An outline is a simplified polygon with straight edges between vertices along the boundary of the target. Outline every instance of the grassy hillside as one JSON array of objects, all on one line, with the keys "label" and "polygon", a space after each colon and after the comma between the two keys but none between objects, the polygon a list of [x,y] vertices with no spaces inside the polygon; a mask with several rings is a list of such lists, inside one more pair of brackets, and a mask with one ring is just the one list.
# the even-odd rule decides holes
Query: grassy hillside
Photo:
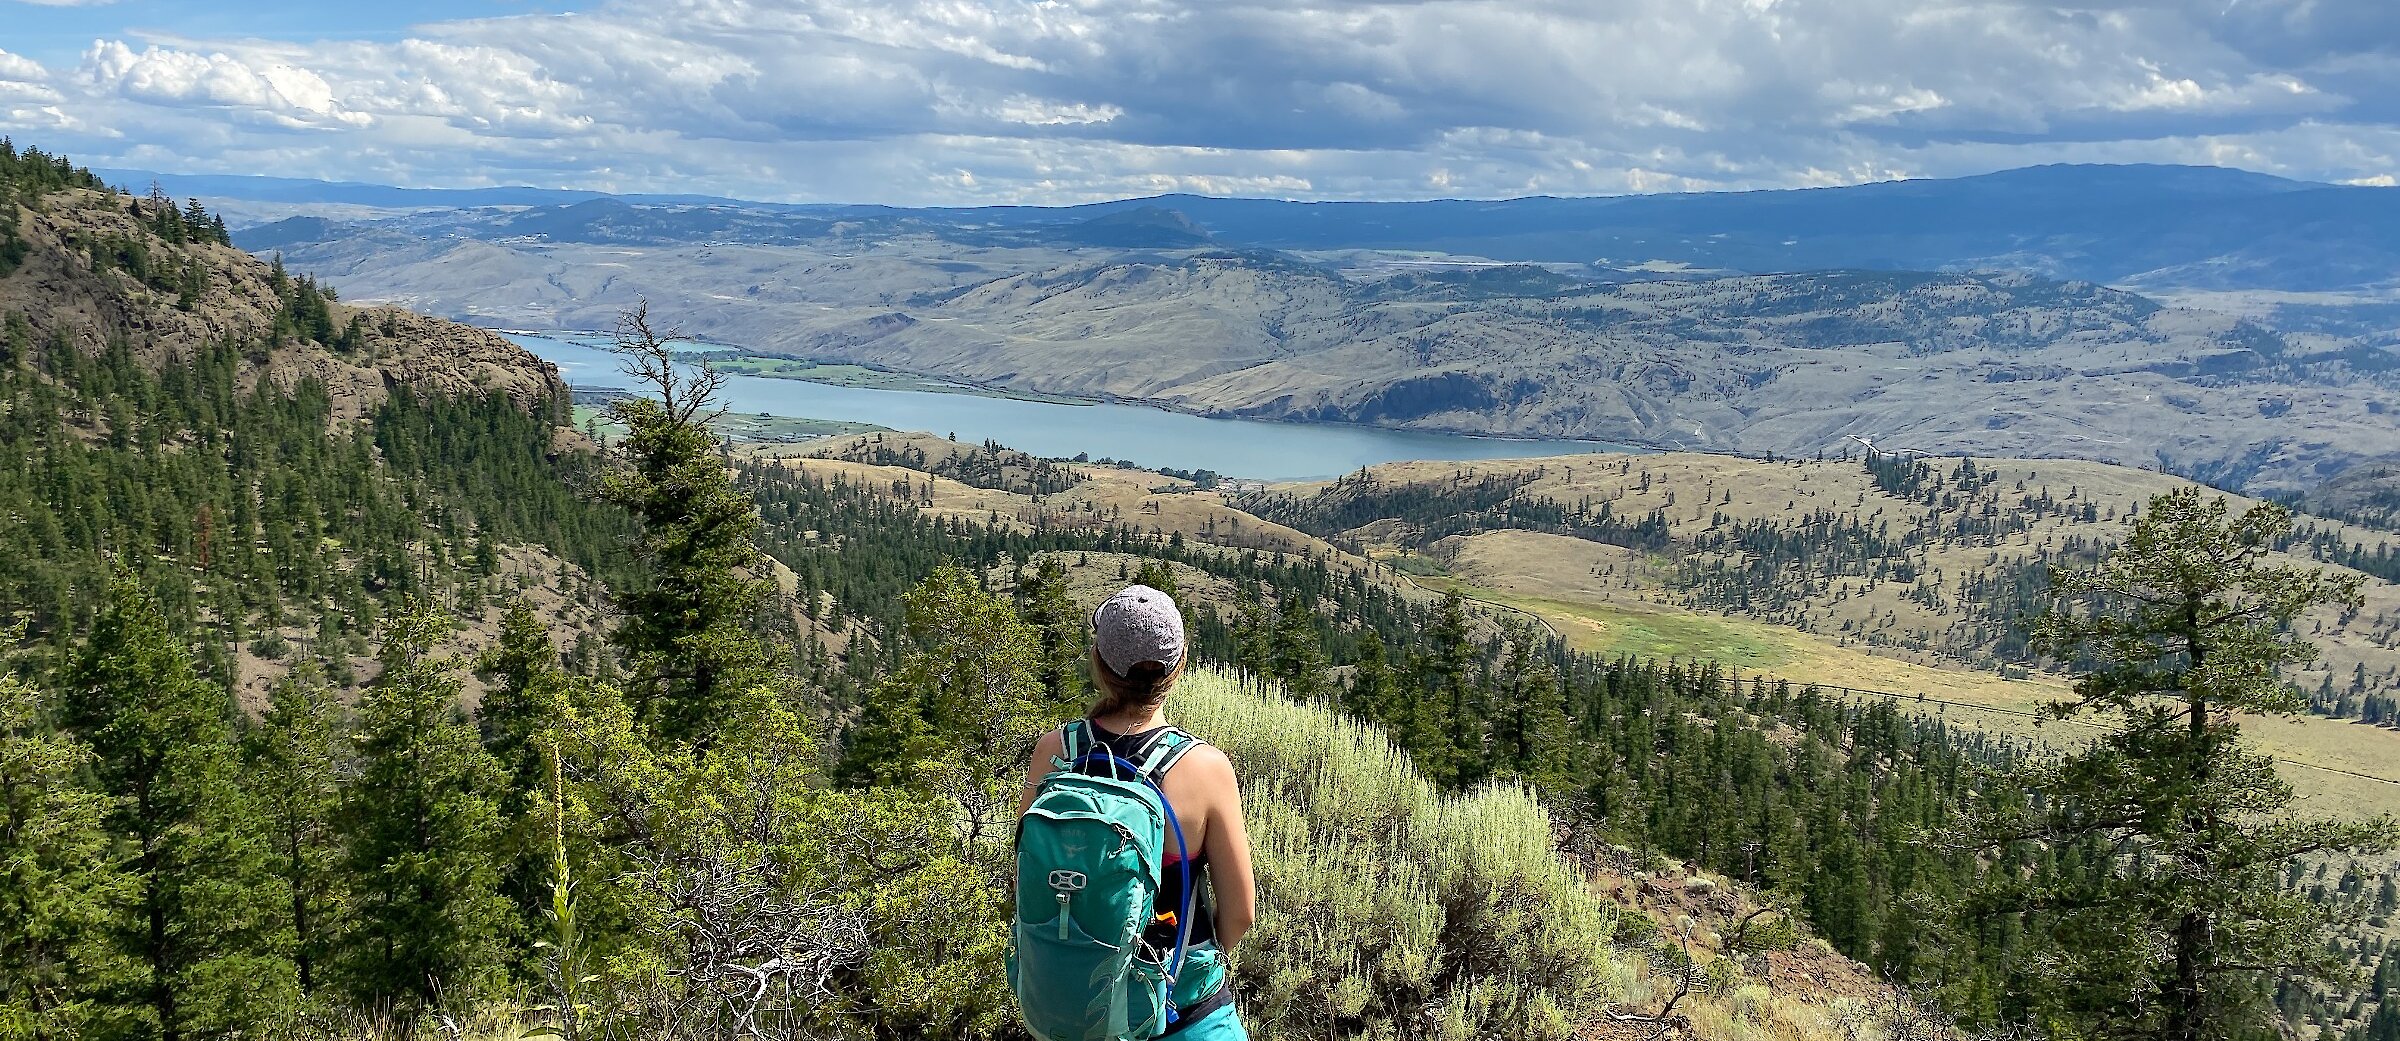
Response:
[{"label": "grassy hillside", "polygon": [[[998,523],[1022,530],[1097,529],[1128,522],[1156,538],[1178,537],[1196,553],[1221,544],[1317,560],[1351,580],[1423,605],[1453,588],[1497,607],[1477,623],[1494,632],[1512,609],[1541,620],[1582,653],[1719,661],[1746,674],[1894,694],[1956,724],[2044,744],[2075,743],[2079,727],[2035,726],[2027,712],[2066,694],[2066,682],[2023,653],[2018,614],[2038,607],[2039,566],[2083,559],[2118,536],[2124,514],[2178,479],[2102,464],[1977,460],[1974,493],[1937,474],[1914,496],[1892,495],[1859,461],[1763,461],[1704,455],[1637,456],[1565,465],[1552,461],[1390,464],[1335,484],[1284,487],[1265,497],[1202,491],[1179,479],[1094,465],[1046,463],[920,434],[882,434],[755,450],[940,518]],[[2400,778],[2400,731],[2357,722],[2370,700],[2395,696],[2400,588],[2377,578],[2359,615],[2311,621],[2325,664],[2294,675],[2332,717],[2252,722],[2273,753],[2302,767],[2293,774],[2312,803],[2346,812],[2400,810],[2400,786],[2359,777]],[[2336,544],[2369,564],[2400,549],[2400,536],[2319,519],[2317,538],[2292,550],[2311,557]],[[1116,556],[1064,558],[1080,597],[1097,598],[1123,571]],[[1248,593],[1189,569],[1201,607],[1233,617]],[[1772,546],[1787,538],[1801,559],[1752,574],[1742,544]],[[1827,513],[1869,520],[1843,556],[1813,518]],[[1855,541],[1868,537],[1892,544],[1888,555],[1860,557]],[[1957,530],[1985,516],[2007,519],[2002,533]],[[1744,525],[1746,543],[1711,542]]]},{"label": "grassy hillside", "polygon": [[[1600,654],[1635,653],[1714,659],[1769,676],[1955,702],[1953,721],[2048,743],[2078,741],[2072,731],[2035,727],[2026,713],[2066,691],[2024,647],[2023,620],[2040,607],[2047,569],[2089,561],[2120,538],[2124,519],[2149,497],[2184,483],[2171,476],[2079,461],[1903,460],[1872,469],[1858,460],[1779,460],[1671,454],[1592,463],[1497,462],[1389,464],[1337,482],[1244,499],[1238,505],[1423,573],[1433,587],[1454,588],[1539,616],[1575,645]],[[2400,534],[2323,518],[2304,518],[2288,555],[2368,574],[2363,610],[2313,614],[2303,632],[2323,650],[2319,664],[2291,673],[2322,718],[2253,721],[2273,754],[2306,766],[2293,777],[2316,802],[2332,808],[2400,809],[2400,786],[2353,775],[2400,780],[2400,633]]]},{"label": "grassy hillside", "polygon": [[[2025,649],[2021,619],[2040,607],[2047,569],[2091,560],[2118,539],[2125,519],[2148,498],[2185,483],[2166,475],[2097,463],[1979,459],[1903,460],[1872,466],[1849,460],[1762,460],[1670,453],[1592,463],[1523,462],[1405,463],[1374,468],[1342,481],[1241,501],[1247,509],[1368,551],[1412,553],[1438,562],[1460,580],[1516,596],[1639,611],[1663,605],[1757,620],[1915,664],[1998,669],[2038,665]],[[2309,634],[2325,651],[2320,666],[2294,676],[2304,688],[2317,688],[2326,713],[2358,719],[2370,695],[2392,696],[2400,673],[2400,534],[2333,520],[2304,517],[2288,554],[2368,574],[2367,606],[2353,616],[2327,612],[2311,619]],[[1417,511],[1439,515],[1439,524],[1412,519]]]},{"label": "grassy hillside", "polygon": [[[1171,478],[1104,467],[1050,465],[1088,480],[1040,496],[970,485],[902,466],[844,462],[881,451],[915,465],[936,466],[906,453],[981,453],[936,437],[896,434],[763,451],[801,456],[800,468],[893,497],[931,503],[925,513],[958,521],[992,521],[1030,532],[1133,519],[1160,538],[1179,535],[1196,554],[1223,540],[1322,560],[1339,575],[1421,605],[1451,587],[1546,621],[1577,650],[1598,655],[1721,661],[1745,674],[1898,694],[1899,704],[1958,726],[2040,746],[2065,747],[2085,741],[2090,728],[2065,724],[2036,725],[2031,710],[2068,693],[2063,679],[2032,669],[2010,679],[1988,655],[1981,662],[1864,639],[1812,632],[1687,603],[1671,584],[1627,587],[1607,577],[1609,567],[1672,573],[1668,553],[1643,554],[1587,539],[1514,529],[1445,537],[1424,551],[1396,557],[1388,553],[1415,536],[1394,524],[1369,522],[1353,533],[1375,559],[1348,554]],[[1624,481],[1623,500],[1663,511],[1668,504],[1735,489],[1734,501],[1709,510],[1757,510],[1787,481],[1783,494],[1851,505],[1864,495],[1904,517],[1909,505],[1882,492],[1858,463],[1764,463],[1717,457],[1638,457],[1600,470],[1595,498]],[[2343,815],[2400,812],[2399,732],[2349,721],[2306,717],[2248,721],[2263,748],[2285,762],[2309,809]],[[2046,518],[2008,552],[2107,537],[2119,527],[2105,511],[2130,508],[2142,492],[2172,486],[2173,478],[2091,466],[2072,487],[2078,504],[2107,502],[2099,521]],[[1077,599],[1087,609],[1142,563],[1140,555],[1055,553]],[[1246,603],[1285,595],[1181,567],[1195,608],[1230,626]],[[1584,485],[1551,463],[1425,464],[1377,469],[1418,476],[1548,471],[1535,488]],[[1892,582],[1849,576],[1839,608],[1858,612],[1922,609]],[[2332,630],[2318,638],[2336,661],[2359,642]],[[2033,482],[2059,465],[1985,462],[1985,470],[2019,465]],[[1669,531],[1706,532],[1708,524],[1676,510]],[[2388,600],[2389,586],[2370,585],[2370,615]],[[1508,612],[1496,610],[1476,623],[1495,633]],[[976,478],[984,484],[1024,483],[1022,468],[1009,478]],[[1475,517],[1446,512],[1446,517],[1472,526]],[[2114,488],[2105,501],[2084,488]],[[1412,580],[1403,567],[1429,572]],[[1005,566],[992,579],[1007,582]]]}]

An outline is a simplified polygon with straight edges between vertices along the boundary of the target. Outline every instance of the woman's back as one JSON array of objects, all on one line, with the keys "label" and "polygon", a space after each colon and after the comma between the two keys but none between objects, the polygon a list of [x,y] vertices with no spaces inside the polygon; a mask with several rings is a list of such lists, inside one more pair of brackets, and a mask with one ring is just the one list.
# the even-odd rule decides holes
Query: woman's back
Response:
[{"label": "woman's back", "polygon": [[[1189,942],[1189,963],[1174,957],[1181,973],[1172,976],[1173,1008],[1183,1013],[1168,1030],[1182,1041],[1240,1041],[1247,1035],[1232,1004],[1227,952],[1247,934],[1255,919],[1255,880],[1233,765],[1218,748],[1197,742],[1170,762],[1156,782],[1182,833],[1182,851],[1169,836],[1153,908],[1157,916],[1140,942],[1145,951],[1170,952],[1178,935]],[[1146,762],[1150,745],[1170,732],[1165,703],[1186,662],[1181,614],[1170,596],[1139,584],[1118,593],[1094,612],[1093,679],[1104,695],[1089,717],[1043,735],[1034,748],[1019,807],[1020,820],[1041,796],[1045,779],[1067,765],[1067,733],[1074,732],[1079,756],[1095,741],[1128,762]],[[1032,1027],[1034,1012],[1090,1010],[1079,995],[1057,993],[1063,986],[1044,985],[1018,991]],[[1068,890],[1081,890],[1081,875],[1053,871],[1052,877],[1067,876]],[[1039,871],[1020,859],[1019,872]],[[1193,889],[1183,886],[1187,867]],[[1194,920],[1180,919],[1187,906]]]}]

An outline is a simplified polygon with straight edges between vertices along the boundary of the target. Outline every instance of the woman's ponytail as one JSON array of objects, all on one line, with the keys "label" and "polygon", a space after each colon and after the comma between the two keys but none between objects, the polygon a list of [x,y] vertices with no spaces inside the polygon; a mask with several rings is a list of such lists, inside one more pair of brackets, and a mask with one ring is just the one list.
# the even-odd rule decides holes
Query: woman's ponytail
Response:
[{"label": "woman's ponytail", "polygon": [[1130,668],[1127,675],[1121,677],[1108,667],[1095,648],[1090,661],[1091,676],[1101,696],[1088,715],[1093,718],[1110,715],[1132,708],[1156,708],[1181,676],[1181,664],[1171,671],[1159,662],[1140,662]]}]

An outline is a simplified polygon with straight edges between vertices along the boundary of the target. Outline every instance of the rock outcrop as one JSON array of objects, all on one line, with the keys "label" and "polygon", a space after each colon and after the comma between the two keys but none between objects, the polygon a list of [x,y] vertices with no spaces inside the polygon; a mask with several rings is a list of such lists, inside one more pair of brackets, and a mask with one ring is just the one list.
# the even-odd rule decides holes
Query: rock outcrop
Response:
[{"label": "rock outcrop", "polygon": [[[279,289],[274,264],[229,246],[208,242],[171,242],[159,236],[133,209],[145,202],[81,188],[53,193],[17,210],[17,234],[28,246],[23,260],[0,281],[0,312],[22,316],[40,342],[61,338],[90,354],[119,339],[147,365],[190,356],[205,344],[230,340],[252,346],[244,381],[267,378],[286,384],[315,378],[333,395],[338,416],[362,415],[398,385],[433,394],[501,393],[528,410],[551,407],[566,390],[555,367],[492,332],[395,308],[358,308],[334,302],[327,307],[333,329],[356,332],[338,347],[299,335],[277,335],[277,316],[287,308],[287,289]],[[136,267],[154,274],[138,278]]]}]

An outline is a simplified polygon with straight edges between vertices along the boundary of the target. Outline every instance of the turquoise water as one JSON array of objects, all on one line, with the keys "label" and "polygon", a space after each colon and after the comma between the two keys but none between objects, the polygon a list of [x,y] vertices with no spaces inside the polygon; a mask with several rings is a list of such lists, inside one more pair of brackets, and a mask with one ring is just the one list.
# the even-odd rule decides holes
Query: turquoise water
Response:
[{"label": "turquoise water", "polygon": [[[1305,424],[1200,417],[1144,406],[1113,404],[1055,404],[962,394],[839,387],[792,379],[731,376],[723,395],[733,411],[875,424],[899,430],[953,434],[963,442],[993,441],[1046,457],[1067,458],[1081,453],[1127,460],[1148,467],[1214,471],[1230,477],[1277,480],[1333,477],[1369,465],[1402,460],[1508,458],[1639,451],[1627,446],[1591,441],[1486,438],[1336,424]],[[628,385],[614,356],[584,341],[510,333],[508,338],[558,366],[569,384],[599,387]]]}]

